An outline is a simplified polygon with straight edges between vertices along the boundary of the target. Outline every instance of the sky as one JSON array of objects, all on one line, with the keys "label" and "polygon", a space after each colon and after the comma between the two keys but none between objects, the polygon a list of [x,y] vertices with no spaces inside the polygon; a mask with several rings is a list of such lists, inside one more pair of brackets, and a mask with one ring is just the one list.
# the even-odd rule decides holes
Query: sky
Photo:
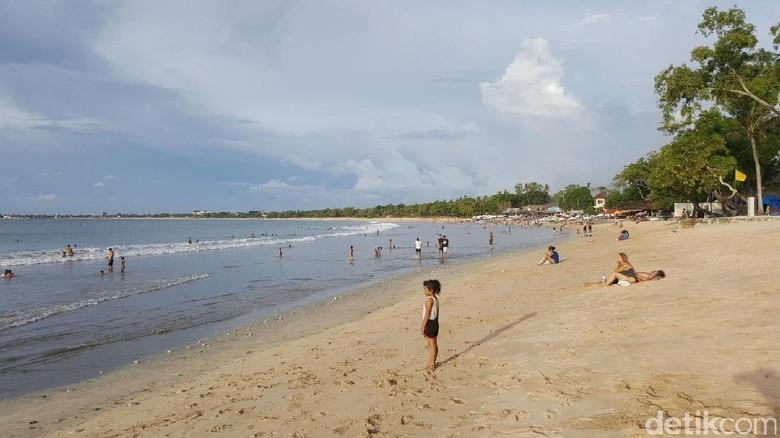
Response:
[{"label": "sky", "polygon": [[780,20],[780,7],[775,0],[732,2],[684,0],[623,1],[397,0],[235,0],[0,1],[0,214],[180,213],[194,211],[304,210],[420,203],[513,191],[516,183],[538,181],[556,191],[569,184],[608,186],[623,167],[671,140],[656,129],[661,121],[652,79],[667,66],[688,63],[691,48],[708,42],[695,32],[704,10],[710,6],[743,8],[763,46],[769,47],[769,27]]}]

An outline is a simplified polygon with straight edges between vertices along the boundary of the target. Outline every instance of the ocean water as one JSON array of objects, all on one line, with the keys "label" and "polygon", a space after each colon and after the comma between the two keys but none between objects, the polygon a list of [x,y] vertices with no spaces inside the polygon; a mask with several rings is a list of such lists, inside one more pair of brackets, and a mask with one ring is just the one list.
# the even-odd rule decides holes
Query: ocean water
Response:
[{"label": "ocean water", "polygon": [[[95,377],[98,373],[213,336],[245,322],[263,319],[292,306],[327,300],[355,289],[425,268],[435,269],[445,262],[438,257],[437,234],[445,233],[450,241],[448,264],[455,264],[540,245],[556,237],[546,228],[526,228],[457,223],[363,221],[83,219],[18,220],[0,220],[0,270],[13,269],[15,278],[0,281],[0,397],[4,398]],[[116,252],[113,273],[108,270],[105,259],[109,246]],[[414,258],[414,240],[418,237],[424,242],[422,260]],[[74,257],[61,257],[67,244],[74,248]],[[355,260],[348,262],[349,245],[354,246]],[[120,256],[126,258],[126,272],[120,273]],[[494,231],[495,245],[488,245],[488,231]],[[375,257],[374,247],[383,246],[382,257]]]}]

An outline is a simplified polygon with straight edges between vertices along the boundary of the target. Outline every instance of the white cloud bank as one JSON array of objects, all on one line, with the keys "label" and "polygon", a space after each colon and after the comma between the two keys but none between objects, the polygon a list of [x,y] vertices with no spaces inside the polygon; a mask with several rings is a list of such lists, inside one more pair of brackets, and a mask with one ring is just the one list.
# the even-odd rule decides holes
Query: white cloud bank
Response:
[{"label": "white cloud bank", "polygon": [[564,73],[561,60],[555,58],[550,54],[548,42],[541,37],[523,41],[520,51],[506,69],[502,77],[494,82],[481,82],[482,100],[485,105],[501,114],[512,117],[519,116],[566,117],[580,112],[584,108],[576,98],[566,94],[561,82]]}]

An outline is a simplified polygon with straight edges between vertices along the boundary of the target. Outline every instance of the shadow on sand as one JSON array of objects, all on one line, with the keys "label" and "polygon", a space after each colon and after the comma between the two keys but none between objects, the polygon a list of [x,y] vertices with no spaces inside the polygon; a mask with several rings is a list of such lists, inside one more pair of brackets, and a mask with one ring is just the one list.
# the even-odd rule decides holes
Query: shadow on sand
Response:
[{"label": "shadow on sand", "polygon": [[780,413],[780,376],[776,370],[765,368],[760,368],[752,372],[741,374],[736,376],[736,381],[742,383],[746,383],[751,385],[761,392],[766,402],[771,408],[771,415],[774,419],[774,423],[769,423],[768,431],[758,430],[760,436],[780,436],[778,433],[778,425]]},{"label": "shadow on sand", "polygon": [[468,346],[466,349],[455,354],[443,361],[438,364],[442,365],[454,360],[467,353],[473,349],[489,341],[522,322],[527,320],[538,314],[534,312],[525,315],[519,319],[500,328],[492,332],[481,339]]}]

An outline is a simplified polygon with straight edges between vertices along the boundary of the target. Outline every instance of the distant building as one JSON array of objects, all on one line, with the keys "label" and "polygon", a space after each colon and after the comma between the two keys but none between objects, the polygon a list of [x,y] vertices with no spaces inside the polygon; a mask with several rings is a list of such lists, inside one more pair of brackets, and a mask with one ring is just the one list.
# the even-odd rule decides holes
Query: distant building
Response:
[{"label": "distant building", "polygon": [[508,208],[506,209],[501,213],[507,216],[517,216],[521,215],[526,212],[521,208]]},{"label": "distant building", "polygon": [[208,211],[202,210],[195,210],[197,211],[193,211],[193,215],[196,216],[203,216],[209,213]]},{"label": "distant building", "polygon": [[613,214],[616,216],[622,216],[626,217],[633,216],[639,213],[650,215],[655,211],[654,204],[652,200],[644,200],[625,205],[618,209],[608,210],[604,210],[604,214]]},{"label": "distant building", "polygon": [[548,216],[563,212],[560,208],[557,203],[547,203],[549,204],[535,205],[529,205],[522,208],[529,213],[535,217],[544,216]]},{"label": "distant building", "polygon": [[600,192],[594,196],[593,195],[594,203],[594,208],[597,210],[604,209],[605,207],[606,200],[608,196],[605,194]]},{"label": "distant building", "polygon": [[[673,217],[678,218],[686,217],[690,217],[694,216],[694,212],[693,203],[687,202],[689,203],[674,203],[674,208]],[[701,209],[715,213],[721,215],[723,214],[723,205],[719,202],[711,202],[709,203],[700,203],[698,204]]]}]

